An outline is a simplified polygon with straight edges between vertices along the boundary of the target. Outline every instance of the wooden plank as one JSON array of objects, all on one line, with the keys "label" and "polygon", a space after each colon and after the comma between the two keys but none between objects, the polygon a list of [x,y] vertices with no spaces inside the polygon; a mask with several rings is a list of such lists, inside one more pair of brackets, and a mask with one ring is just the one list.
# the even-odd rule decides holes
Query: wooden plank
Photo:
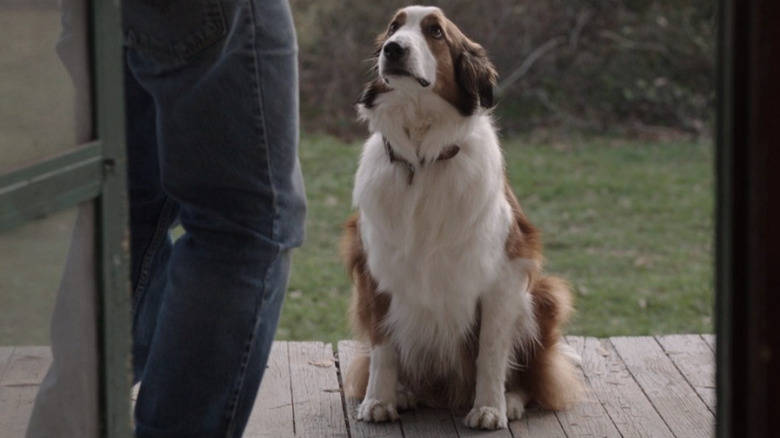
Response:
[{"label": "wooden plank", "polygon": [[273,343],[269,358],[255,403],[244,433],[246,438],[272,438],[294,436],[295,432],[294,423],[289,359],[288,350],[288,342],[278,341]]},{"label": "wooden plank", "polygon": [[413,410],[401,413],[401,426],[403,430],[403,436],[406,438],[449,438],[458,436],[451,413],[445,410],[428,408],[424,406],[419,406]]},{"label": "wooden plank", "polygon": [[712,437],[714,432],[714,416],[666,355],[656,340],[651,337],[618,337],[609,339],[633,376],[672,431],[677,437]]},{"label": "wooden plank", "polygon": [[[584,370],[579,370],[585,386],[585,393],[580,401],[564,411],[555,413],[567,437],[620,437],[620,434],[596,395],[596,391],[589,385],[589,381],[585,377]],[[584,339],[577,337],[572,337],[565,339],[578,354],[582,355],[584,347]]]},{"label": "wooden plank", "polygon": [[555,413],[550,411],[546,411],[539,409],[528,409],[525,413],[522,419],[518,421],[514,421],[509,424],[509,430],[514,438],[532,438],[536,437],[555,438],[565,438],[566,434],[561,426]]},{"label": "wooden plank", "polygon": [[568,338],[568,343],[580,353],[583,361],[583,369],[589,385],[593,389],[593,393],[601,403],[619,431],[624,436],[639,437],[675,437],[672,433],[631,375],[612,345],[608,340],[601,340],[594,338]]},{"label": "wooden plank", "polygon": [[293,410],[296,435],[310,437],[344,437],[348,436],[334,354],[331,345],[318,342],[288,342],[292,388]]},{"label": "wooden plank", "polygon": [[716,335],[708,334],[705,334],[701,335],[703,339],[711,349],[714,353],[716,350]]},{"label": "wooden plank", "polygon": [[[344,396],[344,401],[346,408],[347,419],[352,437],[370,438],[385,437],[399,438],[403,437],[400,422],[374,424],[358,421],[355,417],[360,400]],[[360,351],[360,346],[358,342],[352,341],[340,341],[338,344],[338,361],[342,382],[352,362]]]},{"label": "wooden plank", "polygon": [[50,347],[16,347],[10,359],[7,364],[0,380],[0,433],[0,438],[16,438],[24,436],[32,410],[35,397],[39,386],[51,362],[51,354]]},{"label": "wooden plank", "polygon": [[659,343],[678,369],[701,398],[713,414],[715,413],[716,403],[714,355],[712,350],[702,337],[695,335],[669,335],[667,336],[660,336],[656,338]]}]

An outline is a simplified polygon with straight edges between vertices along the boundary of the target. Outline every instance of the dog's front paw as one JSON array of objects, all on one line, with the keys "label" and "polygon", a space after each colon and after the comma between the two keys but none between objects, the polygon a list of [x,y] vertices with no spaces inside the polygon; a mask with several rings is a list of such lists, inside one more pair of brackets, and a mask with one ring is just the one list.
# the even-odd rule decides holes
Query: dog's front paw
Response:
[{"label": "dog's front paw", "polygon": [[379,423],[381,422],[396,421],[399,417],[395,405],[391,403],[375,399],[367,399],[362,402],[358,408],[356,418],[362,421]]},{"label": "dog's front paw", "polygon": [[507,427],[507,417],[505,413],[500,411],[498,408],[489,406],[485,406],[481,407],[474,407],[464,419],[465,424],[470,428],[488,430],[495,430],[505,428]]}]

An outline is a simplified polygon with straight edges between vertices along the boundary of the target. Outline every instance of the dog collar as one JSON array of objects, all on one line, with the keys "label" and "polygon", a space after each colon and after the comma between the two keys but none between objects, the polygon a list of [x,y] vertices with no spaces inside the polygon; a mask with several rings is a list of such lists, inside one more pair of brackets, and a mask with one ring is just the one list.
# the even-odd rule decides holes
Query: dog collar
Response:
[{"label": "dog collar", "polygon": [[[391,144],[389,142],[386,137],[382,137],[386,153],[391,163],[396,163],[396,162],[405,166],[408,174],[407,179],[408,184],[411,185],[413,181],[416,170],[416,165],[396,155]],[[448,160],[453,158],[459,153],[460,147],[456,145],[451,145],[446,147],[436,159],[436,162]],[[418,167],[423,167],[425,163],[421,160]]]}]

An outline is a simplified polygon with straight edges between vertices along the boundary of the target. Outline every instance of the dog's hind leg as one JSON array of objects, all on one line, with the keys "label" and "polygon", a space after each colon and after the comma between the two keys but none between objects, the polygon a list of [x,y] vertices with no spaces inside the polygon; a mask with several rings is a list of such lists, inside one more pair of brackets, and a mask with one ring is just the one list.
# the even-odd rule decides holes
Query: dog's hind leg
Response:
[{"label": "dog's hind leg", "polygon": [[415,394],[410,390],[403,385],[398,383],[396,392],[397,398],[397,409],[400,411],[404,411],[413,409],[417,407],[417,400]]},{"label": "dog's hind leg", "polygon": [[529,402],[530,398],[523,390],[507,391],[505,395],[506,401],[507,417],[509,421],[512,421],[521,419],[525,411],[525,405]]}]

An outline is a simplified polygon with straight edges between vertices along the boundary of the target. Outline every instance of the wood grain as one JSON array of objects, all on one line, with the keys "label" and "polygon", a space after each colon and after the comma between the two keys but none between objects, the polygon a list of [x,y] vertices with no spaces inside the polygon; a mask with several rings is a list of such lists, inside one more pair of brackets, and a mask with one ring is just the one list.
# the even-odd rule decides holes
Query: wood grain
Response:
[{"label": "wood grain", "polygon": [[293,410],[295,421],[295,432],[297,436],[314,437],[344,437],[348,436],[334,354],[331,345],[318,342],[288,342],[291,380],[292,388]]},{"label": "wood grain", "polygon": [[624,436],[641,437],[673,437],[672,433],[646,397],[637,383],[621,360],[609,340],[599,340],[595,338],[569,338],[569,343],[581,352],[584,372],[591,388],[620,433]]},{"label": "wood grain", "polygon": [[555,413],[538,409],[528,409],[521,420],[509,423],[509,428],[514,438],[533,438],[537,437],[554,438],[564,438],[566,435]]},{"label": "wood grain", "polygon": [[[567,437],[591,436],[596,437],[620,437],[621,435],[599,400],[594,389],[590,386],[584,370],[579,370],[586,387],[582,400],[565,411],[557,412],[556,415]],[[583,354],[584,338],[570,337],[565,340],[581,357]],[[582,366],[589,366],[584,361]]]},{"label": "wood grain", "polygon": [[290,437],[295,435],[289,356],[288,351],[288,342],[280,341],[273,344],[258,395],[245,431],[245,436],[252,437],[274,438],[279,437]]},{"label": "wood grain", "polygon": [[676,437],[684,438],[691,437],[712,437],[714,430],[714,416],[663,350],[657,341],[651,337],[617,337],[610,340],[627,367],[650,401],[663,418]]},{"label": "wood grain", "polygon": [[706,342],[713,352],[716,352],[716,336],[712,334],[705,334],[701,335],[702,339]]},{"label": "wood grain", "polygon": [[714,353],[703,338],[695,336],[673,335],[656,337],[659,343],[678,369],[708,407],[711,412],[715,415],[716,403]]}]

